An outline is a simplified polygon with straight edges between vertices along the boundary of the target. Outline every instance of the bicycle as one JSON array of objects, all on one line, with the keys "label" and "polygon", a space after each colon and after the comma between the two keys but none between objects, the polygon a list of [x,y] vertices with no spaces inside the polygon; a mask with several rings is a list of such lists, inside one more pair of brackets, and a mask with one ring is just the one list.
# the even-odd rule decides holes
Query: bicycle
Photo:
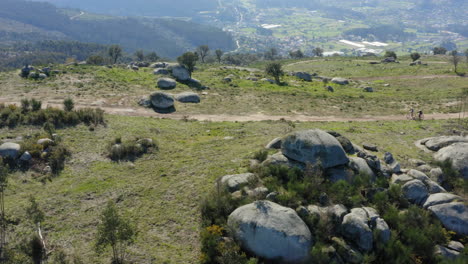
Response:
[{"label": "bicycle", "polygon": [[417,118],[413,115],[415,114],[409,113],[406,114],[406,119],[409,120],[414,120]]}]

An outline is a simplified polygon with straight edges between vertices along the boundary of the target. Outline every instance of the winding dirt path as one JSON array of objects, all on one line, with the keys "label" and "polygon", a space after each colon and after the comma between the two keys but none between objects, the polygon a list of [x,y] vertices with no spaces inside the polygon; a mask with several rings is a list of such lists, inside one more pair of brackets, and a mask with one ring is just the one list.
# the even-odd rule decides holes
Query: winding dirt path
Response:
[{"label": "winding dirt path", "polygon": [[[115,115],[141,117],[150,117],[177,120],[187,120],[185,119],[201,121],[224,122],[237,122],[260,121],[277,121],[282,120],[304,122],[347,122],[351,121],[356,122],[385,121],[402,121],[408,119],[403,115],[370,116],[354,117],[324,116],[294,115],[267,115],[260,113],[244,115],[210,114],[182,114],[177,112],[168,114],[158,113],[151,109],[141,107],[135,108],[130,107],[110,106],[75,105],[75,108],[99,108],[103,110],[108,114]],[[428,114],[425,115],[425,120],[434,120],[457,119],[461,117],[468,117],[468,112],[463,113],[454,113],[442,114],[444,113]],[[62,104],[47,102],[43,102],[43,108],[50,107],[62,108]],[[21,105],[19,102],[2,102],[0,99],[0,103]]]}]

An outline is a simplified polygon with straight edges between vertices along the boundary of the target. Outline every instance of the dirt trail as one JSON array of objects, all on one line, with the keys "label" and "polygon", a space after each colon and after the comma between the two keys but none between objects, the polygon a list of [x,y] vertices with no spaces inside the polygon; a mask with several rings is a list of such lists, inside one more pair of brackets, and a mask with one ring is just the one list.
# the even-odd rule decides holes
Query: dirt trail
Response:
[{"label": "dirt trail", "polygon": [[[107,106],[75,105],[75,108],[100,108],[108,114],[126,116],[163,118],[167,119],[178,120],[187,119],[201,121],[224,122],[224,121],[231,122],[265,121],[277,121],[282,120],[304,122],[345,122],[352,121],[356,122],[383,121],[397,121],[408,120],[404,115],[373,116],[351,117],[325,116],[293,115],[266,115],[261,113],[244,115],[208,114],[190,114],[172,113],[166,114],[158,113],[151,109],[143,108],[122,107],[118,106]],[[468,117],[468,112],[463,113],[453,113],[445,114],[441,113],[424,115],[426,120],[456,119],[460,117]],[[43,107],[53,107],[62,108],[62,104],[47,102],[43,102]],[[19,102],[2,102],[0,99],[0,103],[21,105]]]}]

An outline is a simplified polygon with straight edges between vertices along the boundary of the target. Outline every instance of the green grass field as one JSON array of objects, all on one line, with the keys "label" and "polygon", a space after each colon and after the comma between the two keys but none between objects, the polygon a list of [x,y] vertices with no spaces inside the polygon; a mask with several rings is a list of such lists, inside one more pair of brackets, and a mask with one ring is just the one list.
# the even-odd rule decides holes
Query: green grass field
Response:
[{"label": "green grass field", "polygon": [[[209,88],[198,93],[204,92],[201,104],[176,104],[177,113],[190,116],[192,114],[219,114],[242,115],[262,114],[267,115],[296,115],[356,117],[364,116],[403,115],[411,108],[422,109],[426,113],[449,113],[458,112],[460,108],[459,97],[463,88],[467,88],[466,79],[462,77],[457,77],[446,58],[432,56],[421,59],[429,66],[418,66],[410,67],[408,58],[402,57],[401,63],[372,65],[368,63],[377,58],[326,58],[280,61],[284,66],[286,72],[295,71],[303,71],[329,77],[343,77],[351,79],[351,84],[344,86],[328,83],[336,89],[334,93],[329,93],[321,81],[305,82],[287,74],[282,79],[286,84],[282,86],[261,81],[262,77],[273,78],[264,74],[265,62],[260,62],[252,65],[257,71],[237,69],[225,69],[215,64],[199,65],[193,76]],[[0,81],[3,101],[18,101],[22,98],[31,97],[57,103],[70,96],[79,104],[104,106],[137,108],[139,99],[159,90],[156,86],[158,76],[154,76],[151,69],[142,69],[136,72],[121,68],[109,69],[105,67],[88,66],[64,67],[67,73],[41,82],[20,79],[15,72],[0,73]],[[193,90],[186,85],[179,83],[177,88],[168,92],[173,94]],[[223,78],[229,75],[234,75],[233,81],[229,83],[224,82]],[[467,72],[466,63],[460,63],[459,72]],[[363,87],[374,87],[375,93],[364,92]],[[246,80],[248,77],[256,77],[259,81]]]},{"label": "green grass field", "polygon": [[[107,116],[107,127],[97,127],[93,133],[85,125],[56,131],[63,139],[63,144],[71,150],[73,156],[67,161],[65,170],[57,177],[48,182],[43,183],[33,178],[30,172],[25,173],[17,172],[11,175],[6,193],[6,214],[13,224],[8,227],[10,246],[16,245],[26,233],[30,233],[33,227],[28,223],[25,209],[30,195],[35,196],[46,214],[43,226],[48,244],[52,247],[63,248],[67,255],[78,257],[89,263],[109,263],[109,253],[99,256],[93,252],[93,242],[100,213],[108,200],[113,200],[137,227],[139,234],[135,245],[130,248],[130,259],[138,263],[197,263],[200,251],[199,236],[200,221],[199,204],[203,196],[212,189],[215,179],[223,175],[245,172],[250,158],[270,140],[296,130],[315,128],[338,131],[359,145],[365,142],[377,144],[381,150],[378,156],[383,156],[384,151],[391,151],[403,165],[410,158],[420,158],[430,162],[431,156],[419,150],[412,142],[425,137],[449,133],[455,126],[455,121],[391,122],[333,122],[311,123],[276,122],[218,123],[189,121],[189,122],[137,117]],[[115,163],[105,158],[105,146],[118,135],[127,140],[133,137],[152,137],[156,139],[160,149],[158,153],[146,155],[136,161],[133,166],[130,162]],[[5,129],[0,130],[3,139],[23,135],[33,135],[41,130],[36,127],[20,127],[11,130]]]}]

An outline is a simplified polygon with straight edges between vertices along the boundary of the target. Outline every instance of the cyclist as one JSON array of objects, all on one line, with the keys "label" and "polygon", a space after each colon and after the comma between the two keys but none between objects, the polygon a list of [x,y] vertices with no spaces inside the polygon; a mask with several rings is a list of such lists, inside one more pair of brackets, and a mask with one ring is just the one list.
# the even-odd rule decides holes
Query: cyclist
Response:
[{"label": "cyclist", "polygon": [[410,119],[413,120],[414,118],[414,110],[412,107],[409,112],[410,112],[409,115]]},{"label": "cyclist", "polygon": [[421,109],[418,113],[418,118],[419,120],[423,120],[424,119],[424,115],[422,110]]}]

